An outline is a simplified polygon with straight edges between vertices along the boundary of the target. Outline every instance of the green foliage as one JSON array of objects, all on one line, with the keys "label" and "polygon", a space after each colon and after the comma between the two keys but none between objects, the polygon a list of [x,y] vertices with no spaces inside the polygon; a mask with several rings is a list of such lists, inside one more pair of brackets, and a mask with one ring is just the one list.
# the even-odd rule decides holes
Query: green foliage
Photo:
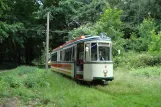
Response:
[{"label": "green foliage", "polygon": [[24,72],[22,76],[26,76],[24,75],[27,74],[27,75],[23,82],[26,87],[29,88],[35,88],[40,87],[49,88],[50,87],[50,83],[46,81],[46,77],[44,73],[39,72],[37,68],[35,66],[34,69],[31,67],[32,68],[28,67],[29,68],[31,69],[28,69],[26,73],[25,74]]},{"label": "green foliage", "polygon": [[144,21],[139,25],[138,29],[138,33],[139,37],[137,37],[136,33],[132,33],[130,39],[127,40],[126,49],[131,49],[137,51],[148,51],[152,53],[156,53],[156,54],[160,52],[161,48],[159,47],[161,47],[160,40],[161,40],[160,31],[157,35],[156,33],[157,27],[155,24],[154,20],[149,18],[150,19],[144,19]]},{"label": "green foliage", "polygon": [[41,77],[43,76],[37,73],[34,73],[34,75],[32,74],[33,75],[28,75],[28,76],[24,81],[24,85],[28,88],[35,88],[40,87],[49,88],[50,87],[50,83],[48,83],[47,80],[46,82],[44,77]]},{"label": "green foliage", "polygon": [[37,78],[34,77],[36,76],[31,76],[33,75],[29,76],[29,77],[25,79],[24,83],[27,88],[33,88],[37,86]]},{"label": "green foliage", "polygon": [[[35,59],[41,59],[41,56],[43,56],[45,39],[45,31],[46,15],[49,10],[50,14],[50,47],[54,48],[64,43],[68,39],[72,39],[80,35],[98,35],[102,32],[107,33],[107,36],[111,37],[115,45],[113,46],[117,49],[121,49],[123,52],[123,47],[125,50],[146,51],[154,51],[159,52],[158,47],[155,47],[158,42],[156,36],[151,36],[154,34],[159,36],[161,27],[160,23],[161,17],[160,12],[161,14],[160,4],[159,0],[95,0],[59,0],[55,1],[47,0],[16,0],[12,1],[6,0],[0,0],[0,15],[1,19],[0,24],[0,50],[1,54],[0,61],[5,59],[10,60],[12,59],[18,63],[23,63],[30,64]],[[122,37],[129,40],[119,39]],[[125,41],[127,42],[125,46]],[[148,18],[151,17],[152,19]]]},{"label": "green foliage", "polygon": [[83,5],[82,6],[80,9],[79,11],[78,9],[76,16],[75,15],[75,20],[79,20],[80,22],[84,24],[91,23],[95,23],[99,18],[100,14],[106,6],[107,1],[105,0],[100,0],[102,1],[98,0],[93,0],[85,1],[87,0],[82,0]]},{"label": "green foliage", "polygon": [[[33,56],[34,56],[33,51],[31,53],[31,46],[34,47],[35,47],[35,43],[37,45],[37,44],[36,40],[40,42],[40,36],[37,36],[35,41],[34,39],[34,35],[37,35],[37,32],[30,30],[25,30],[28,29],[34,29],[37,22],[37,21],[34,17],[35,13],[34,15],[33,13],[38,10],[39,5],[37,1],[33,0],[20,1],[18,0],[10,1],[6,0],[2,0],[1,2],[0,0],[0,14],[1,18],[0,25],[0,46],[1,44],[0,50],[3,51],[1,58],[1,60],[5,59],[9,60],[12,59],[17,61],[17,63],[22,63],[27,62],[25,63],[31,63],[32,58],[33,59],[29,54]],[[28,43],[29,41],[31,45],[29,47]],[[38,47],[42,48],[41,47],[40,43]],[[26,50],[28,50],[28,52],[25,53],[25,51]],[[5,56],[6,54],[6,57],[2,57],[3,56]],[[25,56],[24,53],[27,54]],[[7,57],[10,56],[10,58]],[[28,58],[24,58],[25,57],[26,57]]]},{"label": "green foliage", "polygon": [[39,96],[37,95],[31,90],[29,90],[25,87],[18,87],[20,88],[16,88],[12,89],[12,91],[10,97],[17,96],[18,96],[23,100],[27,102],[29,99],[35,99]]},{"label": "green foliage", "polygon": [[[159,107],[161,103],[159,101],[161,94],[160,86],[161,88],[160,79],[160,67],[149,67],[146,69],[142,69],[144,68],[130,70],[125,68],[121,67],[123,69],[115,69],[115,77],[116,77],[114,81],[110,82],[108,86],[94,85],[90,87],[82,85],[77,84],[76,81],[71,80],[68,78],[63,77],[63,76],[53,72],[49,71],[48,73],[44,74],[45,70],[43,69],[38,69],[38,73],[34,72],[29,72],[23,75],[19,76],[19,70],[20,70],[24,67],[24,69],[26,68],[30,69],[31,68],[25,66],[19,67],[16,69],[10,70],[10,72],[8,72],[0,73],[0,77],[2,78],[0,81],[0,94],[1,100],[0,98],[1,103],[5,98],[18,98],[19,101],[17,105],[24,106],[60,106],[96,106],[106,107],[107,106],[120,106],[121,103],[121,107],[140,106],[140,103],[135,103],[138,101],[142,102],[141,105],[144,106],[152,106]],[[36,84],[40,83],[36,81],[44,81],[50,84],[50,87],[46,87],[38,85],[35,85],[31,88],[26,87],[23,83],[19,88],[10,88],[8,82],[3,81],[4,74],[7,76],[12,76],[16,77],[22,81],[24,81],[31,77],[31,78]],[[128,70],[130,72],[124,72],[124,70]],[[31,67],[32,71],[33,67]],[[35,77],[35,79],[32,78]]]},{"label": "green foliage", "polygon": [[154,19],[148,18],[149,19],[144,19],[143,21],[139,26],[139,34],[141,38],[145,38],[146,39],[150,38],[151,32],[151,31],[155,29],[155,26]]},{"label": "green foliage", "polygon": [[142,68],[135,70],[137,69],[132,70],[131,74],[132,72],[132,75],[137,76],[143,76],[152,77],[156,78],[157,76],[161,75],[161,72],[160,67],[145,67],[147,68]]},{"label": "green foliage", "polygon": [[148,51],[146,50],[148,50],[148,46],[151,40],[152,31],[156,30],[155,29],[154,23],[153,19],[144,19],[144,21],[140,24],[139,28],[139,32],[140,38],[139,39],[141,43],[142,46],[140,50]]},{"label": "green foliage", "polygon": [[18,79],[13,75],[9,76],[6,76],[4,79],[4,81],[8,83],[9,84],[11,88],[17,88],[21,86],[21,81]]},{"label": "green foliage", "polygon": [[25,66],[21,66],[19,67],[15,70],[20,71],[17,73],[21,76],[26,74],[30,74],[33,73],[31,74],[36,73],[38,72],[38,68],[34,67]]},{"label": "green foliage", "polygon": [[97,35],[98,34],[94,28],[92,28],[94,27],[89,25],[91,24],[86,24],[88,25],[83,25],[78,28],[71,31],[70,31],[68,35],[70,36],[68,36],[69,40],[70,40],[82,35]]},{"label": "green foliage", "polygon": [[105,32],[107,35],[108,36],[112,38],[112,40],[116,40],[120,39],[120,36],[121,38],[123,34],[120,30],[122,23],[120,19],[120,15],[122,14],[122,10],[120,10],[116,8],[111,8],[107,3],[106,7],[108,7],[104,9],[104,13],[100,15],[100,17],[98,21],[94,24],[93,25],[89,24],[84,25],[76,29],[75,29],[69,33],[69,38],[78,36],[83,35],[87,35],[85,34],[92,35],[98,35],[102,32]]},{"label": "green foliage", "polygon": [[145,53],[139,53],[132,51],[133,52],[128,52],[123,54],[119,56],[119,55],[114,57],[114,66],[117,67],[122,67],[130,69],[134,69],[140,67],[156,66],[159,66],[161,63],[161,56],[160,54],[156,55]]},{"label": "green foliage", "polygon": [[150,42],[151,44],[152,38],[153,36],[151,35],[155,35],[152,33],[154,33],[157,27],[156,28],[155,23],[153,19],[149,18],[148,19],[144,19],[144,20],[138,27],[138,33],[134,32],[131,33],[130,38],[126,40],[126,43],[125,48],[127,49],[131,49],[137,51],[146,51],[150,50],[148,49]]},{"label": "green foliage", "polygon": [[[15,35],[19,29],[23,29],[23,24],[21,23],[9,24],[5,22],[1,22],[0,20],[0,36],[1,34],[0,39],[1,44],[3,41],[4,40],[9,37],[16,41],[16,42],[21,43],[21,38],[17,39],[17,36],[16,38],[17,35]],[[9,34],[12,34],[14,36],[9,36]]]},{"label": "green foliage", "polygon": [[107,10],[106,8],[103,14],[101,14],[99,21],[96,22],[96,26],[98,33],[105,32],[106,32],[108,36],[112,38],[114,40],[116,40],[122,36],[124,34],[120,31],[121,25],[122,23],[120,19],[120,15],[122,14],[122,10],[116,9],[118,8],[114,8],[112,9],[108,4],[107,6]]},{"label": "green foliage", "polygon": [[126,42],[123,38],[121,38],[115,41],[111,41],[113,42],[112,51],[113,49],[112,53],[113,57],[118,56],[116,55],[121,56],[118,54],[118,50],[120,50],[120,53],[121,55],[125,53],[125,51],[124,47],[123,47]]},{"label": "green foliage", "polygon": [[152,30],[151,40],[150,44],[148,46],[148,50],[152,53],[156,53],[156,54],[161,52],[161,31],[157,34],[153,31]]},{"label": "green foliage", "polygon": [[9,95],[8,88],[9,87],[10,87],[8,83],[7,83],[3,80],[1,78],[0,83],[0,91],[1,89],[0,93],[0,97],[8,96]]}]

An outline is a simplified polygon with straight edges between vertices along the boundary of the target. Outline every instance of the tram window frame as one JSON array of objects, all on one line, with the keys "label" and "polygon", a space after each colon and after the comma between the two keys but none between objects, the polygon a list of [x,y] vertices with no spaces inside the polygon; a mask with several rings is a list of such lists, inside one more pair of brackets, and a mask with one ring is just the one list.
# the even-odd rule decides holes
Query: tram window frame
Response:
[{"label": "tram window frame", "polygon": [[74,61],[75,59],[75,46],[70,47],[72,48],[72,56],[71,59],[72,57],[71,61]]},{"label": "tram window frame", "polygon": [[[97,61],[98,58],[97,53],[97,49],[98,47],[97,42],[92,42],[91,45],[91,61]],[[96,49],[93,48],[96,47]]]},{"label": "tram window frame", "polygon": [[72,47],[71,47],[64,49],[60,51],[60,61],[64,61],[67,62],[72,61]]},{"label": "tram window frame", "polygon": [[91,43],[89,42],[85,43],[84,44],[84,53],[85,51],[84,56],[84,61],[87,61],[85,62],[91,61],[91,51],[90,46],[91,48]]},{"label": "tram window frame", "polygon": [[64,61],[64,50],[61,50],[60,53],[60,61]]},{"label": "tram window frame", "polygon": [[52,53],[51,57],[51,61],[57,61],[57,52],[53,53]]},{"label": "tram window frame", "polygon": [[71,61],[72,48],[67,48],[66,50],[65,48],[65,52],[64,55],[65,53],[64,61]]},{"label": "tram window frame", "polygon": [[[111,61],[111,48],[110,43],[98,43],[98,54],[97,52],[98,56],[99,61]],[[108,52],[105,51],[104,55],[103,55],[102,51],[100,55],[100,48],[104,48],[108,49]],[[101,54],[101,58],[100,56]]]}]

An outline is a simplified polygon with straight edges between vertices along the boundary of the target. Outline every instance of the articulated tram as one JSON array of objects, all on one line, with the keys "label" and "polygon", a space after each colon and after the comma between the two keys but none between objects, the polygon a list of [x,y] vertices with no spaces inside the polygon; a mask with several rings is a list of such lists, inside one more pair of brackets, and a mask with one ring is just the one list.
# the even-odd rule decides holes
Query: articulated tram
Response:
[{"label": "articulated tram", "polygon": [[77,80],[81,80],[90,82],[95,81],[101,81],[105,83],[108,81],[112,81],[114,79],[113,72],[112,52],[112,45],[111,38],[110,38],[106,36],[103,35],[99,36],[81,36],[73,40],[69,41],[53,50],[51,54],[51,69],[57,72],[59,72],[72,77],[73,78]]}]

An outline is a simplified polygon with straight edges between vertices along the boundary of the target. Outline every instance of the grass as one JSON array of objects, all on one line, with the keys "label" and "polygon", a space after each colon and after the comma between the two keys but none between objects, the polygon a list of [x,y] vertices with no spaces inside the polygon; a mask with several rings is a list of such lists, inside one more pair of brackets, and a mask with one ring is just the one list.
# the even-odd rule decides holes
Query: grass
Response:
[{"label": "grass", "polygon": [[115,70],[115,80],[109,83],[110,84],[105,86],[99,85],[94,85],[89,87],[88,85],[81,85],[70,79],[51,71],[45,74],[45,70],[34,67],[25,66],[21,66],[15,69],[6,72],[0,73],[0,104],[6,105],[13,102],[18,103],[14,105],[23,106],[34,106],[57,107],[160,107],[161,105],[161,74],[160,76],[161,67],[153,67],[134,69],[130,71],[119,68]]}]

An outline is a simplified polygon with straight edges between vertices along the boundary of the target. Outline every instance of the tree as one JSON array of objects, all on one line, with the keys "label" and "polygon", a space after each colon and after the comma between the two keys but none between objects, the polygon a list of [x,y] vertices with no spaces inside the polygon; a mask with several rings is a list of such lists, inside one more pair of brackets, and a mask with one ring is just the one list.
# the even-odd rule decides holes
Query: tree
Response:
[{"label": "tree", "polygon": [[122,25],[122,21],[121,23],[120,17],[122,13],[122,10],[116,9],[118,8],[114,8],[112,9],[108,4],[107,6],[107,10],[106,8],[103,14],[101,14],[100,18],[96,23],[95,28],[96,26],[96,30],[98,33],[105,32],[106,32],[108,36],[112,38],[114,40],[116,40],[123,36],[123,34],[120,30],[120,29]]},{"label": "tree", "polygon": [[[160,1],[158,0],[108,0],[108,1],[111,6],[112,7],[116,7],[122,10],[123,10],[123,14],[121,16],[121,21],[125,22],[124,23],[124,27],[123,25],[122,30],[123,31],[125,35],[124,36],[125,40],[126,38],[130,38],[131,33],[133,32],[137,33],[138,31],[137,26],[142,23],[142,21],[146,18],[150,17],[154,19],[156,19],[154,20],[158,22],[156,23],[160,23],[161,18],[160,15],[161,17]],[[158,31],[161,28],[160,25],[159,26]]]},{"label": "tree", "polygon": [[143,51],[148,51],[149,44],[150,44],[152,40],[152,36],[157,27],[156,27],[154,19],[148,18],[149,19],[144,19],[144,21],[139,25],[138,26],[138,33],[133,32],[130,37],[130,39],[128,39],[126,47],[128,49],[132,49],[140,52]]},{"label": "tree", "polygon": [[[33,16],[33,12],[37,10],[39,6],[37,2],[34,1],[36,0],[12,0],[14,1],[3,0],[2,2],[1,0],[1,5],[3,5],[2,7],[0,17],[1,15],[0,28],[0,32],[1,36],[0,41],[1,39],[1,43],[0,45],[2,46],[0,50],[2,50],[1,56],[5,56],[1,58],[3,58],[7,60],[13,60],[19,63],[22,61],[28,63],[28,64],[31,63],[31,58],[26,57],[31,55],[27,54],[27,53],[31,53],[33,52],[29,50],[33,47],[34,43],[33,43],[29,40],[33,40],[33,35],[37,34],[25,29],[32,29],[34,25],[35,21],[36,22]],[[29,45],[26,45],[28,42]],[[26,47],[30,47],[30,49],[28,48]],[[26,61],[23,60],[25,59]]]},{"label": "tree", "polygon": [[50,46],[54,48],[55,47],[62,44],[67,40],[68,40],[68,35],[70,31],[71,30],[72,30],[79,27],[84,24],[93,23],[95,22],[99,15],[106,3],[105,0],[101,1],[97,0],[61,0],[53,1],[45,0],[43,3],[43,8],[41,13],[43,13],[42,16],[42,17],[46,16],[46,12],[49,11],[50,11],[51,14],[50,19],[51,17],[50,26],[51,31],[50,33],[51,37],[50,39],[51,43]]}]

